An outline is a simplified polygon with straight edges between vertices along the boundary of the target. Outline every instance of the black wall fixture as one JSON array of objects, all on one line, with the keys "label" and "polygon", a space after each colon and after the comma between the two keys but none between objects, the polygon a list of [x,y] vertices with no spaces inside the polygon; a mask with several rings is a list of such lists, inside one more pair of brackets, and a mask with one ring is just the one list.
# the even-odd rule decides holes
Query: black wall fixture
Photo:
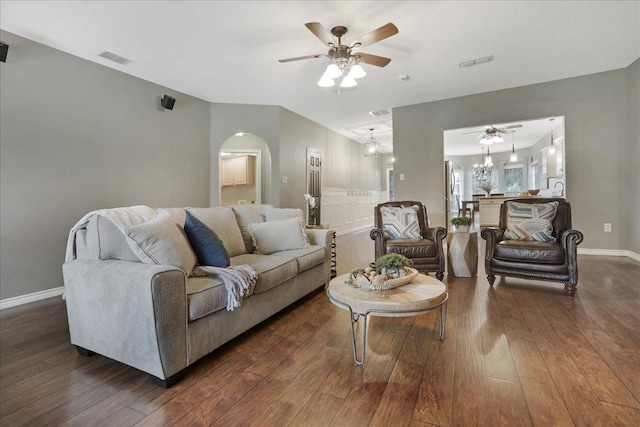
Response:
[{"label": "black wall fixture", "polygon": [[8,52],[9,45],[5,43],[0,41],[0,61],[2,62],[6,62],[6,60]]},{"label": "black wall fixture", "polygon": [[161,106],[166,109],[171,110],[173,109],[175,102],[175,98],[172,97],[168,95],[164,95],[161,99]]}]

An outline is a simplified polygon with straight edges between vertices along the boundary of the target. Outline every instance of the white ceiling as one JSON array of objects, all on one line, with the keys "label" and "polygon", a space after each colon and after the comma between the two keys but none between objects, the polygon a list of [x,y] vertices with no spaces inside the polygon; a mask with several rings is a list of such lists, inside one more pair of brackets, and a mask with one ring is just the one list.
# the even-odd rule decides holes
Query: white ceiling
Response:
[{"label": "white ceiling", "polygon": [[[360,142],[369,140],[369,128],[375,128],[374,135],[390,152],[392,137],[390,117],[374,118],[367,112],[583,75],[626,67],[640,56],[640,1],[634,1],[204,1],[0,1],[0,25],[2,29],[106,66],[211,102],[279,105]],[[366,48],[362,52],[393,58],[386,68],[363,65],[368,72],[356,89],[339,94],[315,84],[329,61],[325,58],[279,64],[278,59],[314,54],[324,54],[328,49],[303,25],[308,22],[319,22],[328,30],[337,25],[348,26],[349,32],[342,38],[345,44],[388,22],[394,22],[400,33]],[[127,66],[96,56],[105,49],[132,60]],[[458,67],[460,62],[493,54],[493,62],[466,68]],[[410,76],[408,82],[398,79],[403,74]]]}]

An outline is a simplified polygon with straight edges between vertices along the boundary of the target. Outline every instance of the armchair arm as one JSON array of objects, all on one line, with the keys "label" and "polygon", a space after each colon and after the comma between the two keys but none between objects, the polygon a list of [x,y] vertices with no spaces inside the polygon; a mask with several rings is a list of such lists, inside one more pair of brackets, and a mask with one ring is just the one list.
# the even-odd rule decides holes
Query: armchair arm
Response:
[{"label": "armchair arm", "polygon": [[583,241],[583,233],[577,230],[569,229],[562,232],[559,239],[565,251],[566,263],[568,271],[570,283],[576,284],[578,280],[577,257],[577,245]]},{"label": "armchair arm", "polygon": [[492,258],[493,258],[494,248],[497,243],[503,240],[504,234],[504,230],[500,228],[494,227],[489,228],[483,228],[481,231],[481,237],[486,240],[485,263],[485,270],[488,275],[491,275],[491,267],[490,263]]},{"label": "armchair arm", "polygon": [[427,239],[431,240],[435,242],[440,246],[442,246],[441,242],[443,242],[447,235],[447,229],[443,227],[432,227],[426,229],[425,235],[423,237]]},{"label": "armchair arm", "polygon": [[379,228],[373,228],[370,233],[370,238],[375,241],[375,260],[383,255],[384,255],[385,240],[384,231]]},{"label": "armchair arm", "polygon": [[154,265],[118,260],[96,260],[78,259],[63,264],[63,273],[71,343],[139,369],[164,380],[189,365],[187,347],[187,305],[185,273],[180,268],[164,265]]}]

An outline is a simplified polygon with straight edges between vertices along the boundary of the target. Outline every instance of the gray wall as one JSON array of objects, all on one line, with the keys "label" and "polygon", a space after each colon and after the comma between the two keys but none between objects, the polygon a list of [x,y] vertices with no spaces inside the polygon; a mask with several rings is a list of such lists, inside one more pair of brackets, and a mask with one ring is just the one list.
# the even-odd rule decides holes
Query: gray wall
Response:
[{"label": "gray wall", "polygon": [[629,250],[635,253],[640,253],[640,222],[637,218],[640,212],[640,104],[640,58],[627,68],[627,76],[629,107],[629,154],[628,159],[629,181],[629,191],[626,201],[623,201],[622,206],[629,212],[628,239],[627,246]]},{"label": "gray wall", "polygon": [[[1,225],[0,270],[0,300],[63,286],[61,269],[69,229],[85,214],[94,209],[141,204],[153,206],[207,206],[209,194],[209,124],[210,104],[205,102],[2,31],[0,38],[11,46],[7,63],[0,63],[0,139],[1,143],[0,214]],[[177,100],[173,111],[160,111],[157,100],[164,94],[173,95]]]},{"label": "gray wall", "polygon": [[[629,238],[631,205],[638,205],[638,192],[630,196],[628,183],[632,177],[637,180],[637,161],[629,160],[629,132],[634,133],[636,146],[638,130],[629,129],[629,88],[638,82],[628,85],[627,76],[638,77],[637,64],[633,70],[619,70],[516,88],[402,107],[393,108],[395,168],[396,175],[405,173],[405,181],[396,180],[396,199],[417,199],[426,202],[430,218],[435,224],[445,226],[444,197],[443,130],[552,116],[565,116],[567,199],[572,203],[574,227],[584,232],[586,238],[581,248],[607,249],[638,248],[638,237]],[[613,232],[603,233],[604,222],[612,222]],[[635,107],[637,117],[637,100],[633,100]],[[635,160],[638,151],[634,146]]]}]

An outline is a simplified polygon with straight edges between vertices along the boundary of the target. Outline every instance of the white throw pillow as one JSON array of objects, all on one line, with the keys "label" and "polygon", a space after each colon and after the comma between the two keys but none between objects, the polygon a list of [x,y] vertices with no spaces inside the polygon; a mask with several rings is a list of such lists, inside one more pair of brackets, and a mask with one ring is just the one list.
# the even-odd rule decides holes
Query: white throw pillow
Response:
[{"label": "white throw pillow", "polygon": [[295,218],[304,218],[303,212],[301,209],[289,208],[278,208],[264,206],[265,218],[267,222]]},{"label": "white throw pillow", "polygon": [[215,207],[213,208],[188,208],[187,211],[189,212],[213,231],[219,237],[228,253],[229,257],[232,257],[246,253],[246,249],[236,217],[231,207]]},{"label": "white throw pillow", "polygon": [[125,231],[129,238],[127,240],[131,249],[144,264],[172,265],[180,268],[189,276],[197,262],[197,258],[190,245],[183,229],[170,218],[164,218],[155,218],[143,223],[127,227]]},{"label": "white throw pillow", "polygon": [[252,235],[254,244],[257,253],[264,254],[269,254],[281,251],[306,248],[311,246],[307,237],[303,218],[298,217],[294,218],[260,223],[250,223],[248,229]]}]

